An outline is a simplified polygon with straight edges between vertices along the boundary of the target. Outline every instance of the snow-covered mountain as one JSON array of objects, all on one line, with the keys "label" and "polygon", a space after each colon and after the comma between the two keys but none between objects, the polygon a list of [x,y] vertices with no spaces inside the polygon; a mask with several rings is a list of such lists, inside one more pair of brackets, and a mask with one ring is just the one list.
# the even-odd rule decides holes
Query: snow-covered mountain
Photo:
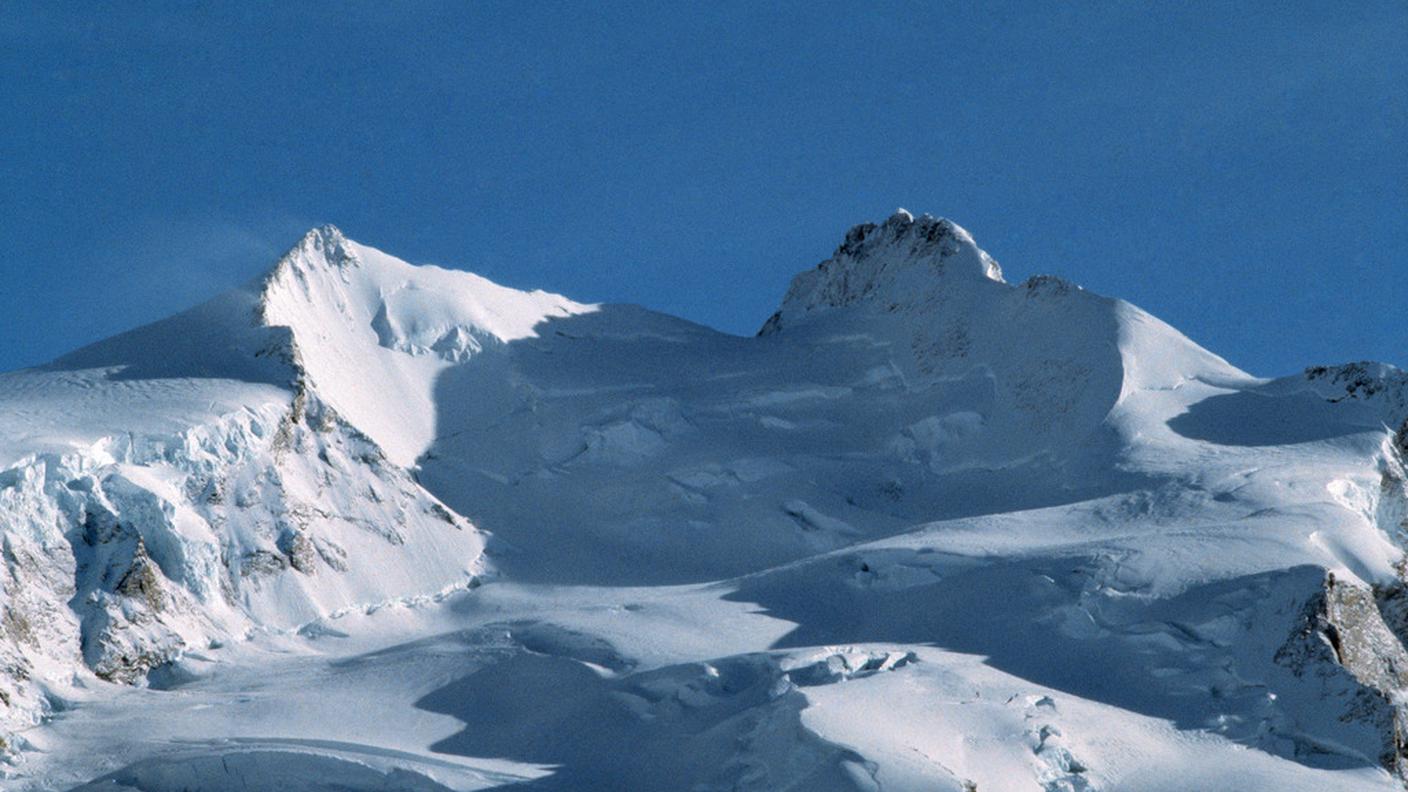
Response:
[{"label": "snow-covered mountain", "polygon": [[556,295],[507,289],[465,272],[410,265],[324,227],[311,231],[263,277],[184,313],[0,379],[0,716],[6,789],[790,789],[980,790],[1395,789],[1408,777],[1408,562],[1408,374],[1378,363],[1316,368],[1274,381],[1250,377],[1137,307],[1044,275],[1013,286],[960,226],[904,213],[853,228],[830,259],[798,276],[756,338],[735,337],[630,305],[584,305]]}]

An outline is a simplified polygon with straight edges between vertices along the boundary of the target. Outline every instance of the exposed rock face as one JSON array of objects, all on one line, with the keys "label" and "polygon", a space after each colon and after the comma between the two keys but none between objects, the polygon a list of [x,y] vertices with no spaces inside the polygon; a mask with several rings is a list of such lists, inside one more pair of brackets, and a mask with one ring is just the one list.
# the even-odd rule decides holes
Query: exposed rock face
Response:
[{"label": "exposed rock face", "polygon": [[925,214],[916,219],[902,208],[880,225],[868,223],[851,228],[831,258],[794,278],[779,311],[770,317],[758,334],[769,335],[814,310],[842,307],[873,299],[890,310],[932,298],[932,291],[959,288],[975,280],[1003,283],[1000,265],[978,247],[966,231],[950,221]]},{"label": "exposed rock face", "polygon": [[1331,401],[1350,399],[1362,400],[1379,399],[1386,401],[1391,412],[1401,413],[1408,410],[1408,373],[1384,364],[1365,361],[1334,366],[1315,366],[1307,368],[1305,372],[1306,379],[1326,388],[1326,396]]},{"label": "exposed rock face", "polygon": [[1408,590],[1402,585],[1372,588],[1341,580],[1329,574],[1323,591],[1308,601],[1300,628],[1277,654],[1276,660],[1301,675],[1319,678],[1326,703],[1338,701],[1342,707],[1341,722],[1367,725],[1382,738],[1378,761],[1408,785],[1408,701],[1403,697],[1408,688],[1408,653],[1403,644],[1408,631]]},{"label": "exposed rock face", "polygon": [[281,550],[286,554],[290,566],[302,573],[311,574],[315,571],[317,555],[314,545],[303,530],[291,530],[281,537],[279,544]]},{"label": "exposed rock face", "polygon": [[153,612],[161,611],[166,601],[166,597],[162,590],[161,579],[159,570],[146,551],[145,547],[139,536],[131,565],[115,587],[115,592],[124,596],[138,600],[148,609]]}]

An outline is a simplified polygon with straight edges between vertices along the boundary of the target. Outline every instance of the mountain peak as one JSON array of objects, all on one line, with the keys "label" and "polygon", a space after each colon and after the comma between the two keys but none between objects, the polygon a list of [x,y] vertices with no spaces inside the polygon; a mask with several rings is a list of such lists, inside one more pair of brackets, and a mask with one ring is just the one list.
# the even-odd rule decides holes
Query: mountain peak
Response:
[{"label": "mountain peak", "polygon": [[[859,776],[896,788],[1138,787],[1193,767],[1206,788],[1404,789],[1405,643],[1408,373],[1370,362],[1318,368],[1270,382],[1246,376],[1141,309],[1044,275],[1010,286],[961,227],[903,211],[851,230],[830,259],[795,280],[769,339],[744,340],[631,306],[596,307],[496,285],[468,272],[408,263],[321,226],[298,238],[267,279],[37,369],[0,374],[0,755],[6,780],[38,788],[244,788],[451,789],[483,784],[481,756],[501,756],[504,783],[569,788],[732,787],[761,767],[771,788]],[[293,747],[229,744],[228,733],[296,735]],[[600,722],[590,746],[539,738]],[[900,726],[858,727],[854,712],[884,712]],[[480,740],[486,702],[508,726]],[[487,657],[493,666],[464,677],[464,654]],[[237,706],[255,686],[260,706]]]},{"label": "mountain peak", "polygon": [[1005,283],[999,264],[979,248],[966,230],[952,221],[926,214],[917,217],[901,207],[881,224],[865,223],[851,227],[831,257],[814,268],[794,277],[780,309],[760,331],[765,334],[779,330],[784,322],[818,311],[861,303],[877,303],[890,307],[941,291],[950,291],[983,282]]},{"label": "mountain peak", "polygon": [[288,328],[304,381],[330,406],[377,443],[397,464],[411,464],[433,439],[435,428],[434,383],[442,367],[462,363],[487,348],[534,336],[541,322],[594,309],[551,293],[517,291],[468,272],[406,262],[348,238],[334,226],[326,225],[308,231],[259,286],[260,321],[267,326]]},{"label": "mountain peak", "polygon": [[898,263],[928,263],[933,265],[966,251],[976,253],[976,272],[987,279],[1002,282],[1002,273],[998,263],[978,248],[971,235],[959,225],[945,218],[938,218],[926,213],[917,217],[900,207],[881,224],[865,223],[851,227],[830,261],[820,264],[817,269],[825,269],[838,258],[847,257],[858,260],[864,259],[881,268]]},{"label": "mountain peak", "polygon": [[330,223],[309,229],[276,266],[275,271],[286,264],[305,271],[319,265],[327,265],[337,269],[357,266],[360,262],[353,242],[346,237],[340,229]]}]

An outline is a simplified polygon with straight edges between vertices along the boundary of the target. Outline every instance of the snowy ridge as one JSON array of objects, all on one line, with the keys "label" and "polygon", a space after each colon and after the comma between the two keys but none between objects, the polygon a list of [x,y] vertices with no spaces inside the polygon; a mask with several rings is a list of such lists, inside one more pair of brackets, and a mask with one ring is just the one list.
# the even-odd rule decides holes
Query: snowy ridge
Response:
[{"label": "snowy ridge", "polygon": [[552,294],[509,290],[467,273],[408,264],[323,227],[309,232],[265,277],[185,313],[78,351],[43,368],[0,375],[0,689],[10,773],[18,789],[230,789],[334,783],[345,789],[473,789],[1184,790],[1190,788],[1395,789],[1406,776],[1408,628],[1408,378],[1394,367],[1359,363],[1266,380],[1242,372],[1143,310],[1047,275],[1008,285],[996,263],[955,223],[901,211],[882,223],[855,226],[829,260],[799,275],[757,338],[738,338],[632,306],[580,304]]},{"label": "snowy ridge", "polygon": [[999,465],[1041,453],[1064,455],[1112,442],[1102,436],[1113,430],[1141,431],[1110,418],[1137,411],[1146,421],[1144,393],[1164,391],[1190,383],[1213,387],[1239,387],[1257,381],[1194,343],[1173,328],[1129,303],[1096,295],[1054,276],[1036,276],[1016,286],[1005,283],[997,263],[977,246],[967,232],[951,222],[926,215],[916,219],[902,209],[883,223],[853,227],[833,257],[795,278],[778,312],[764,325],[761,336],[795,333],[811,336],[849,332],[893,336],[895,346],[908,345],[916,371],[910,382],[979,380],[992,390],[992,403],[971,419],[952,417],[968,426],[969,448],[957,457]]},{"label": "snowy ridge", "polygon": [[325,226],[308,233],[260,284],[260,311],[264,325],[289,328],[297,354],[297,365],[311,388],[379,444],[396,464],[409,465],[429,446],[435,432],[436,411],[432,391],[436,378],[447,365],[465,361],[485,347],[531,337],[535,326],[546,319],[589,311],[591,307],[540,291],[527,293],[501,287],[473,274],[426,266],[416,267],[346,239],[336,228]]}]

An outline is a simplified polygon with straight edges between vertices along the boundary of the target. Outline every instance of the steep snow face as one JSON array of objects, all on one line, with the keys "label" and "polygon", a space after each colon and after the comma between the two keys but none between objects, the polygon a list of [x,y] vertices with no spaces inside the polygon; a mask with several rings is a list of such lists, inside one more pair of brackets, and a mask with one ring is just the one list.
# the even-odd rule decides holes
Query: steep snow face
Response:
[{"label": "steep snow face", "polygon": [[327,226],[310,232],[276,267],[262,285],[260,295],[263,322],[273,327],[289,327],[298,353],[298,364],[314,390],[349,421],[373,438],[396,464],[409,465],[430,445],[435,433],[437,411],[432,391],[437,376],[449,365],[467,360],[487,347],[534,336],[534,327],[547,319],[590,311],[592,307],[541,291],[523,292],[503,287],[472,274],[426,266],[417,267],[345,238],[337,229]]}]

